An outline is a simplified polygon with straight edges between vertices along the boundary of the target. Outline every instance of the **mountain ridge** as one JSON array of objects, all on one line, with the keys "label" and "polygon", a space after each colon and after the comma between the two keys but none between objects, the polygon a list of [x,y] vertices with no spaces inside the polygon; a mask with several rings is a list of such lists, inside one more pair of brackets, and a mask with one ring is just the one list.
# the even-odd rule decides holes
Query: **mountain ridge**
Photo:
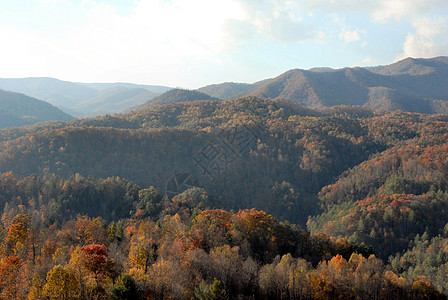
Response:
[{"label": "mountain ridge", "polygon": [[[322,67],[308,70],[298,69],[291,69],[272,79],[265,80],[257,85],[250,85],[240,84],[234,87],[235,94],[230,95],[231,87],[228,83],[218,84],[198,89],[204,91],[210,90],[212,94],[221,92],[227,99],[251,96],[273,99],[282,98],[288,99],[309,107],[316,107],[340,105],[359,105],[382,111],[400,110],[404,111],[428,113],[433,114],[440,113],[447,114],[446,108],[448,101],[448,89],[445,84],[448,80],[448,57],[441,56],[429,59],[408,58],[386,66],[368,67],[361,67],[334,69]],[[238,91],[235,87],[243,87],[244,91]]]},{"label": "mountain ridge", "polygon": [[14,127],[33,124],[35,123],[54,120],[67,121],[73,119],[73,117],[65,113],[47,102],[18,93],[11,92],[0,90],[0,128]]},{"label": "mountain ridge", "polygon": [[[150,105],[160,105],[177,101],[212,100],[220,99],[225,100],[251,96],[273,99],[285,98],[309,107],[319,107],[339,105],[360,105],[380,111],[397,110],[435,114],[440,113],[447,114],[448,90],[445,85],[448,80],[448,57],[441,56],[427,59],[415,58],[407,58],[388,65],[381,66],[332,69],[325,67],[318,67],[307,70],[299,69],[291,69],[273,78],[266,79],[253,83],[241,83],[229,82],[208,85],[195,90],[210,95],[207,97],[178,95],[179,99],[164,100],[160,98],[153,101],[148,101],[169,91],[171,88],[158,85],[147,85],[127,83],[76,83],[45,77],[13,78],[0,78],[0,89],[17,92],[46,101],[78,117],[125,112]],[[142,89],[149,91],[146,95]]]},{"label": "mountain ridge", "polygon": [[[72,114],[78,117],[92,116],[92,113],[102,114],[111,113],[118,113],[130,106],[144,103],[148,100],[172,88],[154,85],[141,85],[129,83],[82,83],[66,81],[48,77],[29,77],[25,78],[0,78],[0,89],[19,93],[45,101],[59,108],[67,113]],[[110,93],[110,88],[120,88],[129,92],[134,89],[129,97],[124,96],[125,93]],[[143,97],[142,88],[149,92]],[[98,104],[98,98],[102,98],[102,103]],[[134,97],[139,93],[141,97]]]}]

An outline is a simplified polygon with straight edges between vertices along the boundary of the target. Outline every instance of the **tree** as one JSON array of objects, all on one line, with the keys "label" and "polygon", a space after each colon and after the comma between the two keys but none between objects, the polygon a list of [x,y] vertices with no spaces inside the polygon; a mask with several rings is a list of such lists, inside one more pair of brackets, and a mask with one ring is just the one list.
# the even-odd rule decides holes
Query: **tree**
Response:
[{"label": "tree", "polygon": [[47,275],[46,282],[43,288],[43,295],[52,299],[59,299],[63,300],[74,299],[79,299],[80,295],[79,286],[79,281],[75,274],[59,265],[57,265],[50,270]]},{"label": "tree", "polygon": [[132,276],[125,274],[121,274],[117,279],[115,283],[112,288],[112,295],[114,299],[120,299],[127,300],[125,299],[134,300],[139,298],[139,294],[136,283]]},{"label": "tree", "polygon": [[30,234],[31,219],[30,215],[26,214],[17,214],[10,223],[8,233],[6,240],[10,245],[14,251],[15,255],[23,255],[24,251],[26,256],[26,243]]},{"label": "tree", "polygon": [[213,282],[209,286],[204,280],[196,287],[195,291],[195,295],[197,299],[202,300],[225,300],[229,299],[229,298],[225,290],[222,285],[221,281],[215,278]]},{"label": "tree", "polygon": [[22,281],[19,277],[20,268],[22,267],[23,261],[16,256],[10,256],[3,259],[0,265],[0,299],[20,299],[20,295],[19,293],[21,282]]},{"label": "tree", "polygon": [[138,191],[138,201],[136,208],[137,208],[136,217],[143,217],[148,215],[156,219],[162,208],[162,197],[159,193],[158,190],[151,186],[149,189],[143,189]]},{"label": "tree", "polygon": [[85,268],[94,274],[96,279],[100,280],[100,275],[105,275],[106,269],[107,257],[108,259],[107,249],[105,245],[91,244],[82,247],[80,251],[82,256],[82,262]]},{"label": "tree", "polygon": [[81,298],[86,297],[97,299],[107,298],[109,296],[107,287],[112,281],[110,276],[112,272],[114,264],[114,260],[109,260],[106,245],[91,244],[81,247],[77,247],[73,250],[68,267],[80,280],[80,290]]},{"label": "tree", "polygon": [[232,291],[237,290],[241,282],[240,278],[241,274],[240,269],[243,265],[244,261],[242,257],[239,253],[239,247],[237,246],[231,248],[228,244],[221,247],[217,247],[210,252],[210,256],[213,268],[213,272],[218,279],[220,280],[220,284],[223,284],[224,288]]},{"label": "tree", "polygon": [[221,281],[215,278],[213,283],[211,284],[209,288],[210,292],[211,300],[227,300],[228,298],[227,294],[223,286]]}]

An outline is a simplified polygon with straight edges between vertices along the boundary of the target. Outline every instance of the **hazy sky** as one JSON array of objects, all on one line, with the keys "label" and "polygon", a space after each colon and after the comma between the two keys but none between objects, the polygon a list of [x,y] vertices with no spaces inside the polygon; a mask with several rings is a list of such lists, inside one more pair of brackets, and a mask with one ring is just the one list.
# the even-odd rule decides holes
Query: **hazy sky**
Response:
[{"label": "hazy sky", "polygon": [[448,0],[280,0],[274,1],[252,0],[0,0],[0,77],[23,77],[46,76],[72,81],[95,82],[108,82],[121,81],[165,85],[174,87],[197,88],[208,84],[229,81],[249,83],[276,76],[292,68],[363,66],[388,64],[405,57],[429,57],[448,54]]}]

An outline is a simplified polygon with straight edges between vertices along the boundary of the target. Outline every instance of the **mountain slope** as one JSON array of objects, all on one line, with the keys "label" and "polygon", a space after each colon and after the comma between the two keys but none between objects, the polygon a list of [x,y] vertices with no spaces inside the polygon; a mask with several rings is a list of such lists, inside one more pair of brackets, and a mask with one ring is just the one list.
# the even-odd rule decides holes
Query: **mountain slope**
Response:
[{"label": "mountain slope", "polygon": [[172,89],[171,87],[162,86],[156,85],[151,85],[137,84],[122,82],[117,82],[115,83],[78,83],[78,84],[101,91],[102,91],[115,88],[123,88],[121,87],[132,89],[136,88],[140,89],[144,89],[155,94],[162,94]]},{"label": "mountain slope", "polygon": [[95,116],[120,112],[126,109],[143,103],[159,95],[142,88],[113,87],[99,92],[99,94],[95,97],[73,106],[73,109],[82,113],[86,116]]},{"label": "mountain slope", "polygon": [[414,76],[423,75],[439,71],[448,72],[448,57],[438,57],[427,59],[420,59],[408,58],[389,65],[383,66],[371,67],[367,68],[369,71],[383,75],[412,75]]},{"label": "mountain slope", "polygon": [[65,129],[58,124],[52,124],[50,130],[25,131],[0,144],[0,172],[14,171],[19,176],[49,172],[65,177],[77,172],[84,176],[92,175],[100,177],[118,176],[132,180],[141,185],[154,185],[167,193],[176,193],[180,188],[178,183],[190,178],[186,185],[204,188],[210,193],[216,206],[234,209],[255,207],[266,210],[283,219],[288,219],[304,225],[309,215],[318,212],[317,194],[325,186],[332,183],[337,176],[367,159],[372,155],[417,137],[434,136],[434,132],[446,131],[446,120],[430,116],[406,114],[388,115],[377,117],[365,110],[352,107],[335,107],[321,112],[305,108],[289,101],[269,100],[252,97],[226,101],[202,101],[175,103],[141,110],[133,113],[70,121]]},{"label": "mountain slope", "polygon": [[239,94],[248,90],[255,88],[258,84],[235,83],[233,82],[225,82],[225,83],[209,85],[198,89],[198,91],[217,98],[222,99],[228,99],[235,95]]},{"label": "mountain slope", "polygon": [[144,104],[133,108],[133,110],[146,109],[154,106],[170,104],[184,102],[199,101],[210,100],[215,101],[219,101],[220,99],[213,97],[201,92],[192,90],[174,89],[163,94],[148,101]]},{"label": "mountain slope", "polygon": [[336,70],[322,68],[317,71],[313,70],[308,71],[297,69],[291,70],[259,86],[241,93],[236,96],[252,96],[270,98],[285,98],[310,107],[342,105],[363,105],[382,111],[400,110],[413,112],[434,113],[446,113],[446,101],[448,101],[448,89],[445,84],[448,80],[448,57],[439,57],[431,59],[413,59],[409,58],[388,66],[369,68],[348,68]]},{"label": "mountain slope", "polygon": [[[353,122],[336,119],[329,119],[317,112],[305,109],[293,103],[252,98],[224,101],[201,101],[177,103],[148,109],[125,115],[107,116],[83,120],[76,120],[67,124],[78,128],[70,127],[26,133],[21,137],[0,143],[0,172],[12,171],[19,176],[34,173],[39,174],[50,172],[66,177],[78,172],[84,176],[118,176],[132,180],[143,186],[153,185],[170,194],[179,189],[170,184],[191,175],[189,185],[206,188],[214,198],[216,207],[226,207],[234,209],[256,207],[267,210],[284,219],[296,220],[303,225],[309,215],[317,209],[315,196],[322,186],[330,183],[332,178],[344,170],[365,159],[379,147],[367,139],[358,144],[350,140],[353,134],[358,135],[363,129]],[[348,130],[345,136],[325,138],[337,128],[347,126]],[[119,126],[126,129],[112,129]],[[323,130],[321,123],[328,127]]]},{"label": "mountain slope", "polygon": [[61,108],[69,108],[81,102],[91,98],[97,95],[97,90],[74,83],[51,78],[4,78],[0,80],[0,89],[21,93],[36,98],[41,99]]},{"label": "mountain slope", "polygon": [[56,120],[67,121],[72,119],[72,117],[53,106],[43,101],[23,95],[18,93],[8,92],[0,90],[0,128],[13,127],[27,125],[45,121]]},{"label": "mountain slope", "polygon": [[38,78],[0,78],[0,89],[21,93],[28,96],[44,100],[58,107],[66,112],[79,117],[97,115],[107,113],[118,113],[131,106],[139,105],[156,96],[171,89],[163,86],[140,85],[125,83],[77,83],[50,78]]}]

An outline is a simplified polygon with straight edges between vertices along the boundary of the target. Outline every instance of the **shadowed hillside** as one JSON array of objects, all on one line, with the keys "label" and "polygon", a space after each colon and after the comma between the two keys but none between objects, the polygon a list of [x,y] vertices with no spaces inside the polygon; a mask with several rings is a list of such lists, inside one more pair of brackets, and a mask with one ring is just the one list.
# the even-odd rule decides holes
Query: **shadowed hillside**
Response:
[{"label": "shadowed hillside", "polygon": [[57,120],[66,121],[72,119],[71,115],[66,114],[57,108],[43,101],[17,93],[7,92],[0,89],[0,128],[23,126],[40,122],[52,120]]}]

